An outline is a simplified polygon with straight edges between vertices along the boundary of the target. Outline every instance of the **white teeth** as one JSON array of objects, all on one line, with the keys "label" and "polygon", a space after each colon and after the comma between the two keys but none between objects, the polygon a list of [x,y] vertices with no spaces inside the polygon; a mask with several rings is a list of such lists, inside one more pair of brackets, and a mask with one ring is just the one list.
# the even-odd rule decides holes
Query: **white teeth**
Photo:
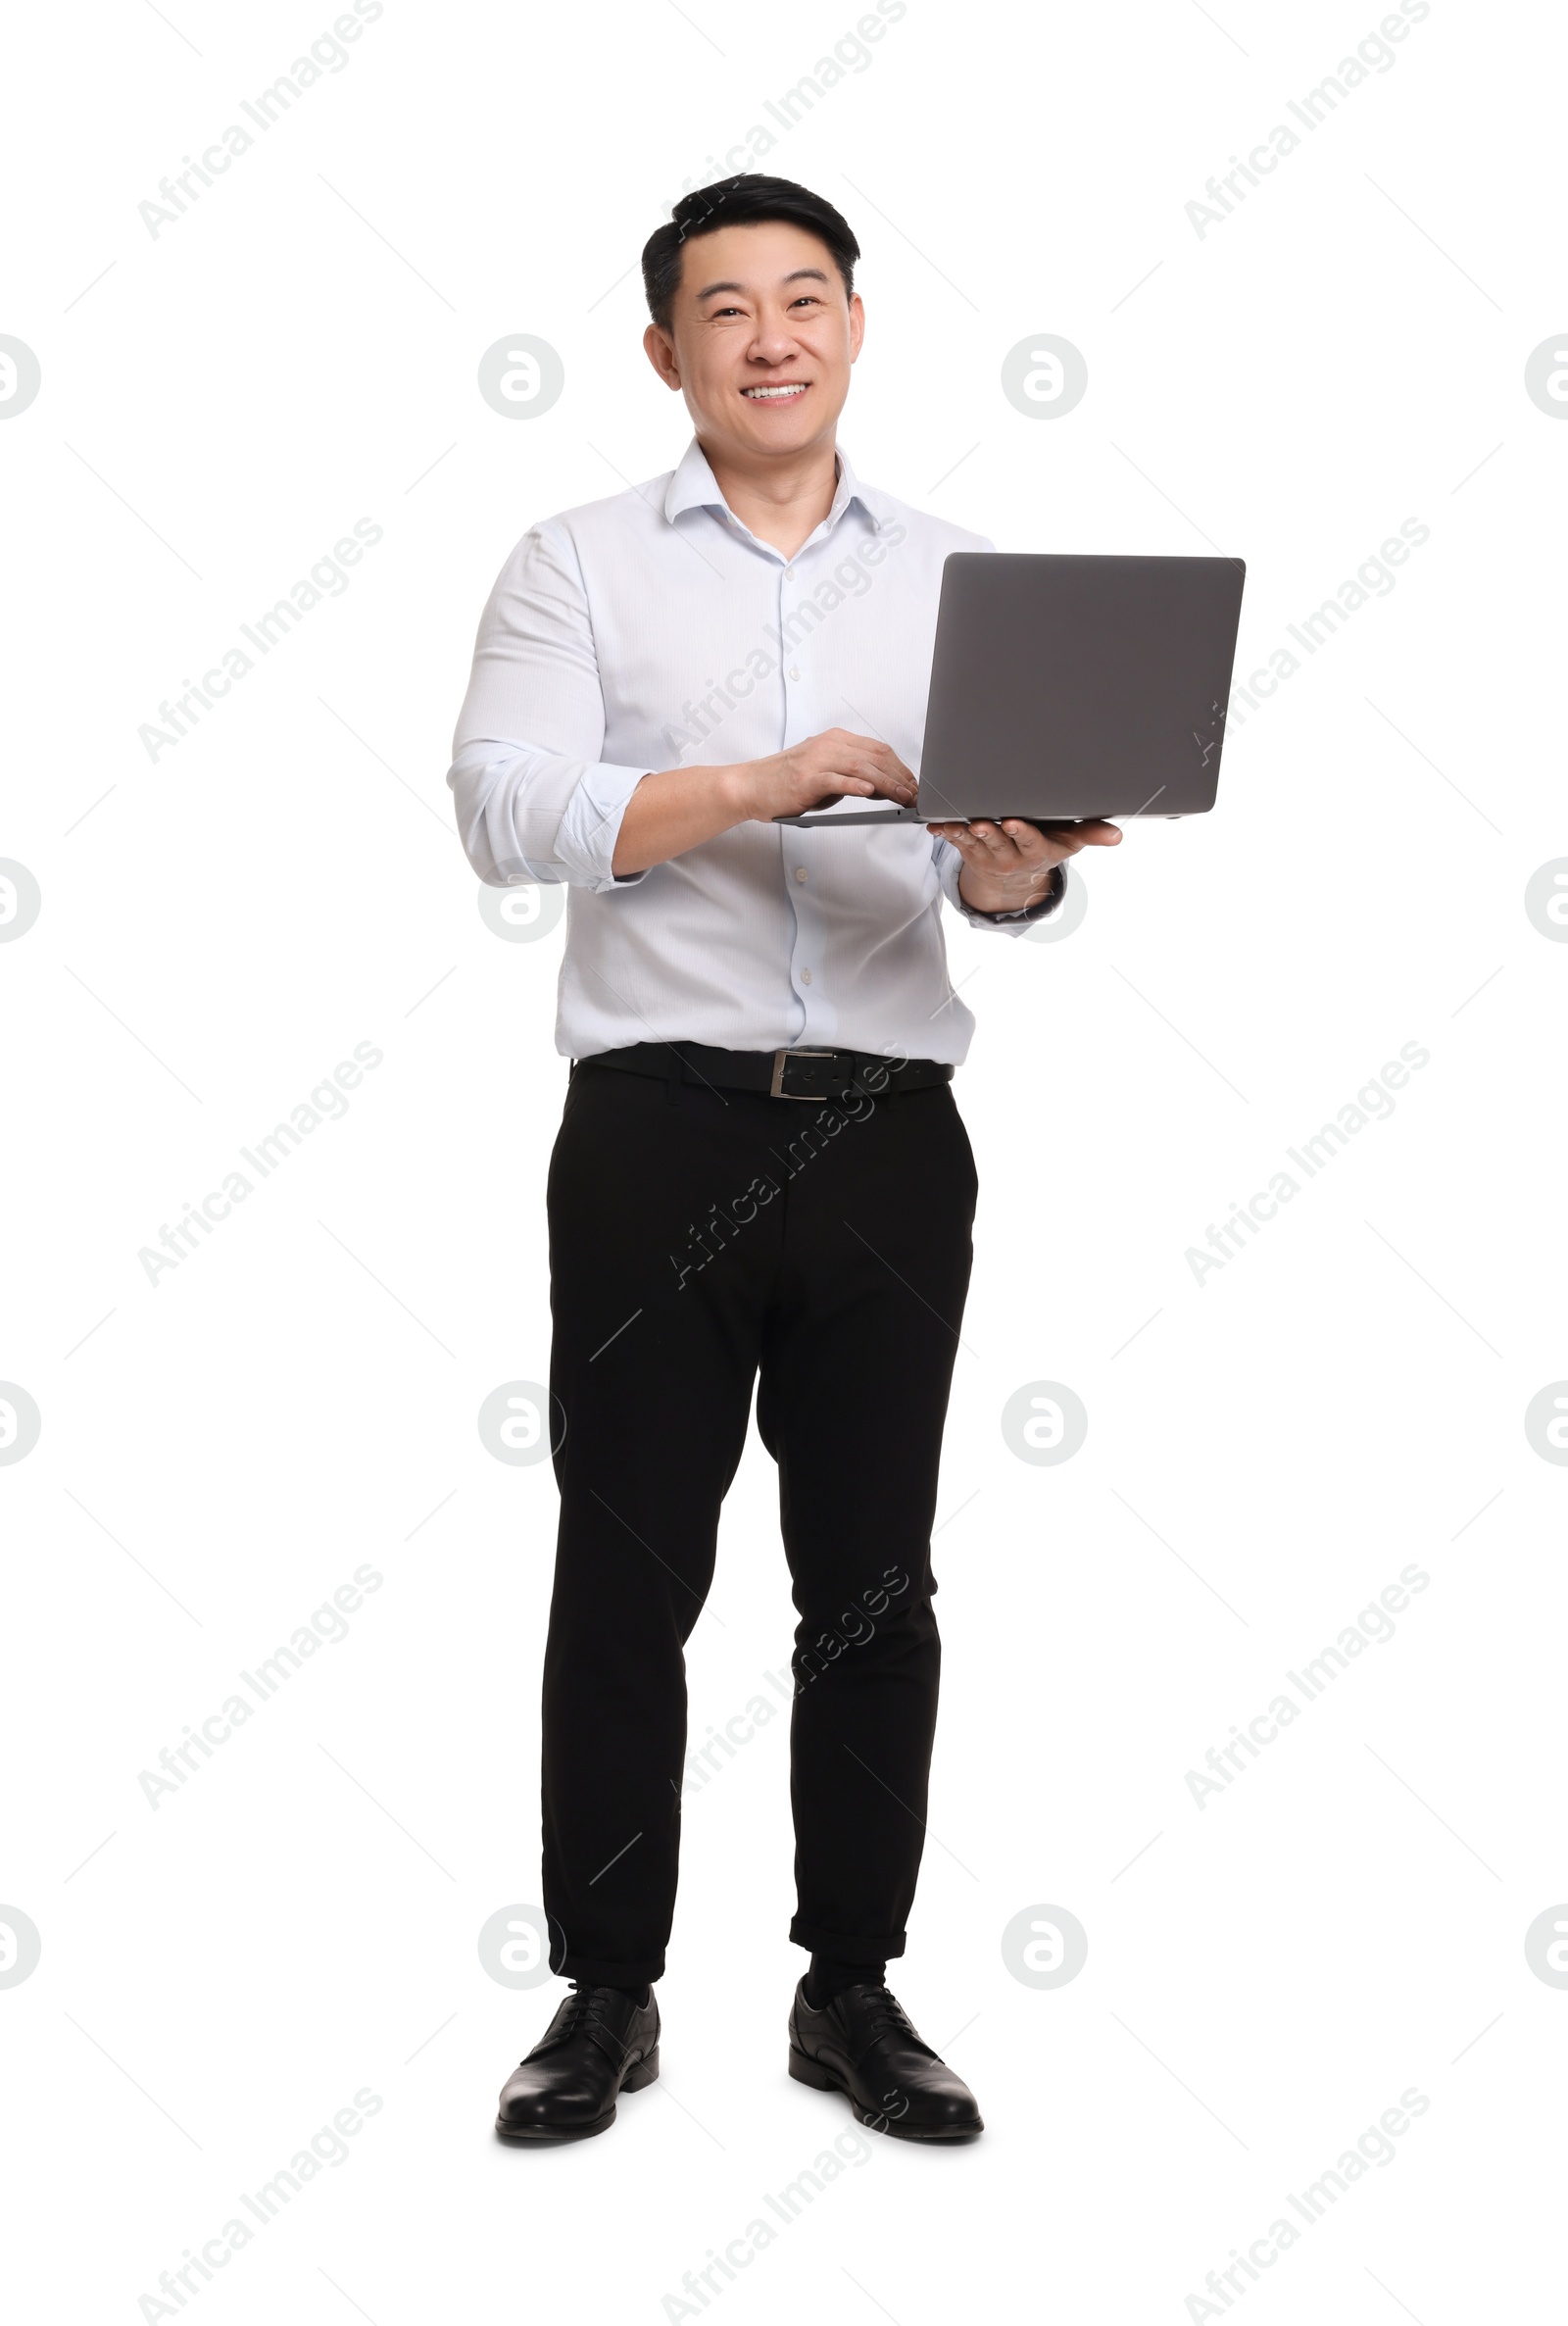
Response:
[{"label": "white teeth", "polygon": [[753,400],[763,399],[772,400],[799,395],[805,391],[808,382],[788,385],[749,388],[742,391],[744,395]]}]

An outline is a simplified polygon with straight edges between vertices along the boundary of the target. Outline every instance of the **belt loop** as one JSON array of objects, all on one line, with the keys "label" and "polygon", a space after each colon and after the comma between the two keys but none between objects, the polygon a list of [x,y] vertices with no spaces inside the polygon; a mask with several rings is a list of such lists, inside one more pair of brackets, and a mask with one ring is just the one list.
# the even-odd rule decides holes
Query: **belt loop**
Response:
[{"label": "belt loop", "polygon": [[684,1060],[678,1049],[672,1043],[669,1047],[670,1064],[666,1079],[665,1104],[670,1107],[677,1104],[683,1079]]}]

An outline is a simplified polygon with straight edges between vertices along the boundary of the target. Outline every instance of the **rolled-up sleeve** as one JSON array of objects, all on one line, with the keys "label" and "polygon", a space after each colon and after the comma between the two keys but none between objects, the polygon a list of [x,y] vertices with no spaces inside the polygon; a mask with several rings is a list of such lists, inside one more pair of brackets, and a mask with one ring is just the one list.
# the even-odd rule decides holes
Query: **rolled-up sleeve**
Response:
[{"label": "rolled-up sleeve", "polygon": [[616,766],[600,759],[605,733],[604,700],[586,593],[571,539],[559,524],[543,523],[527,533],[503,568],[480,619],[469,683],[457,726],[447,782],[454,796],[459,833],[469,863],[485,884],[499,886],[524,881],[571,884],[606,891],[637,885],[643,874],[617,878],[611,866],[626,803],[648,769]]},{"label": "rolled-up sleeve", "polygon": [[958,892],[958,880],[965,864],[961,853],[945,839],[934,836],[932,846],[938,877],[947,902],[973,927],[1013,935],[1021,934],[1058,911],[1065,894],[1065,875],[1062,866],[1055,866],[1047,903],[1006,916],[988,915],[969,906]]}]

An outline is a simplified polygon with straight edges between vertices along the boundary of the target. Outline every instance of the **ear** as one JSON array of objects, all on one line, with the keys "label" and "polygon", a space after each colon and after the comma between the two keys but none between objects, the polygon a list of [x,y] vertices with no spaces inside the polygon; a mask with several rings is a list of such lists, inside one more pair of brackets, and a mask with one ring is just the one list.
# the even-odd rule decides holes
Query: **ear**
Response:
[{"label": "ear", "polygon": [[850,333],[850,359],[853,364],[858,358],[864,336],[864,309],[860,295],[857,292],[852,297],[849,304]]},{"label": "ear", "polygon": [[643,344],[649,360],[664,384],[672,390],[678,390],[682,385],[672,338],[660,326],[651,322],[644,333]]}]

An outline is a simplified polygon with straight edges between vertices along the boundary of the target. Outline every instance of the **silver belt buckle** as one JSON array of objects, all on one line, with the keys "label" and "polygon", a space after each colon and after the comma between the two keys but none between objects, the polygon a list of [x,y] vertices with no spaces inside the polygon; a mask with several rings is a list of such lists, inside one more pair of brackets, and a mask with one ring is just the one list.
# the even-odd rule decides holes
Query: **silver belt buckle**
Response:
[{"label": "silver belt buckle", "polygon": [[812,1103],[820,1103],[821,1093],[794,1093],[786,1091],[782,1086],[786,1064],[791,1059],[827,1058],[834,1054],[829,1050],[799,1050],[779,1049],[773,1055],[773,1067],[769,1093],[773,1097]]}]

